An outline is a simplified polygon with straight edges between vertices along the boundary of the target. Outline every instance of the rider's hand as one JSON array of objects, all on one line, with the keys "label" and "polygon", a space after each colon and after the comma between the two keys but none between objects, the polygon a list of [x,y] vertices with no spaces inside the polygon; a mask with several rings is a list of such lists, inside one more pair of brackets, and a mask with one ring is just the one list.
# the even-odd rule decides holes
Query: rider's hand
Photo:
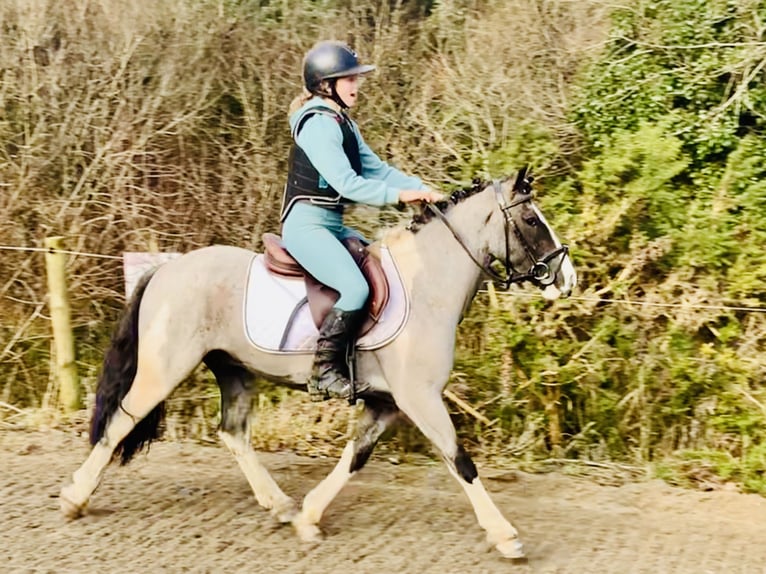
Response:
[{"label": "rider's hand", "polygon": [[410,203],[419,201],[432,202],[440,201],[446,199],[445,195],[438,192],[427,190],[409,190],[405,189],[400,191],[399,196],[399,201],[403,203]]}]

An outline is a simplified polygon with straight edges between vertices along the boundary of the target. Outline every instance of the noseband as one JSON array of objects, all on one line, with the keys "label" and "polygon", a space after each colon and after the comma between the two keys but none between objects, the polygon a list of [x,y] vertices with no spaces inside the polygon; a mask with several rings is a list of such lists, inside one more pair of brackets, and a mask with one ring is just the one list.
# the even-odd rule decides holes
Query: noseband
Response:
[{"label": "noseband", "polygon": [[[524,237],[510,214],[510,210],[532,200],[531,189],[520,193],[522,197],[510,203],[506,203],[499,180],[495,180],[492,184],[496,199],[504,218],[505,244],[506,250],[504,263],[505,271],[505,276],[500,275],[492,269],[488,263],[481,263],[471,252],[460,235],[452,226],[444,214],[434,203],[427,203],[428,207],[445,225],[459,244],[475,264],[504,290],[508,290],[511,284],[529,281],[543,288],[553,284],[556,279],[563,260],[568,253],[568,245],[562,245],[537,260],[534,256],[529,243]],[[510,248],[509,235],[511,228],[519,241],[528,257],[533,263],[527,272],[515,270],[510,258]],[[553,260],[558,260],[554,270],[551,266]],[[528,186],[528,182],[521,180],[521,185]]]}]

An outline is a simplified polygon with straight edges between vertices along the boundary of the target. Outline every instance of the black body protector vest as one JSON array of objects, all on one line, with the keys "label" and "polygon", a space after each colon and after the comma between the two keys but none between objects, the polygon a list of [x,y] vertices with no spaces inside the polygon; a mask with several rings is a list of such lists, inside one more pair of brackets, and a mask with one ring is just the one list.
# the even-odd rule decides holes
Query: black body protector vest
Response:
[{"label": "black body protector vest", "polygon": [[307,110],[298,118],[293,131],[293,142],[288,161],[288,177],[284,192],[282,203],[280,221],[284,221],[294,204],[299,201],[308,201],[313,204],[331,208],[341,208],[342,204],[351,202],[345,199],[333,188],[329,185],[323,188],[319,187],[320,175],[305,153],[297,144],[297,137],[306,120],[316,114],[328,115],[337,121],[341,129],[343,137],[342,147],[354,171],[360,176],[362,171],[361,161],[357,139],[351,126],[351,122],[347,116],[328,107],[315,107]]}]

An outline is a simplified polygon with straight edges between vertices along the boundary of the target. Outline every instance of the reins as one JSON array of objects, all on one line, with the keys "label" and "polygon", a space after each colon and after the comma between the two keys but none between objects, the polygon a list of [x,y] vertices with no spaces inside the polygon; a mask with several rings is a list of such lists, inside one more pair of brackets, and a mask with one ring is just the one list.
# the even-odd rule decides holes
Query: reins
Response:
[{"label": "reins", "polygon": [[462,238],[454,228],[441,210],[433,203],[428,203],[427,206],[447,228],[451,233],[457,242],[473,262],[478,267],[487,275],[497,282],[505,283],[507,278],[500,275],[488,266],[486,266],[477,260],[477,259],[466,245]]},{"label": "reins", "polygon": [[[442,211],[433,203],[428,203],[427,207],[447,228],[461,247],[477,267],[499,285],[503,290],[508,290],[511,284],[530,281],[544,287],[554,283],[558,272],[552,272],[550,262],[559,257],[564,258],[568,252],[568,245],[562,245],[539,259],[535,258],[528,242],[521,232],[509,213],[511,209],[532,200],[531,190],[527,192],[521,192],[521,198],[506,205],[500,181],[495,179],[492,184],[499,207],[504,217],[504,223],[506,250],[504,264],[505,270],[505,276],[500,275],[487,264],[483,264],[476,258],[460,235],[454,228]],[[524,273],[516,270],[510,260],[510,253],[509,232],[511,228],[521,244],[528,258],[533,262],[528,272]]]}]

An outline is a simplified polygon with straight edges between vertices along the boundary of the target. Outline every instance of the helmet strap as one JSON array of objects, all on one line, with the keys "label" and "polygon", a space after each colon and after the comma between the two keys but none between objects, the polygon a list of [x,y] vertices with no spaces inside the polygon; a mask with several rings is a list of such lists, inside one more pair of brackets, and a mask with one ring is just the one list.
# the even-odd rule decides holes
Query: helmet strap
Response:
[{"label": "helmet strap", "polygon": [[336,79],[329,79],[327,80],[322,80],[317,89],[312,92],[315,95],[330,99],[334,102],[339,105],[342,110],[348,109],[348,107],[339,96],[336,89]]},{"label": "helmet strap", "polygon": [[337,92],[336,87],[337,82],[334,79],[330,81],[331,93],[330,97],[334,101],[340,106],[342,110],[347,110],[348,106],[344,102]]},{"label": "helmet strap", "polygon": [[336,82],[333,78],[328,80],[323,80],[320,84],[318,88],[310,92],[314,95],[329,99],[339,106],[341,110],[345,112],[349,108],[338,94],[336,88]]}]

